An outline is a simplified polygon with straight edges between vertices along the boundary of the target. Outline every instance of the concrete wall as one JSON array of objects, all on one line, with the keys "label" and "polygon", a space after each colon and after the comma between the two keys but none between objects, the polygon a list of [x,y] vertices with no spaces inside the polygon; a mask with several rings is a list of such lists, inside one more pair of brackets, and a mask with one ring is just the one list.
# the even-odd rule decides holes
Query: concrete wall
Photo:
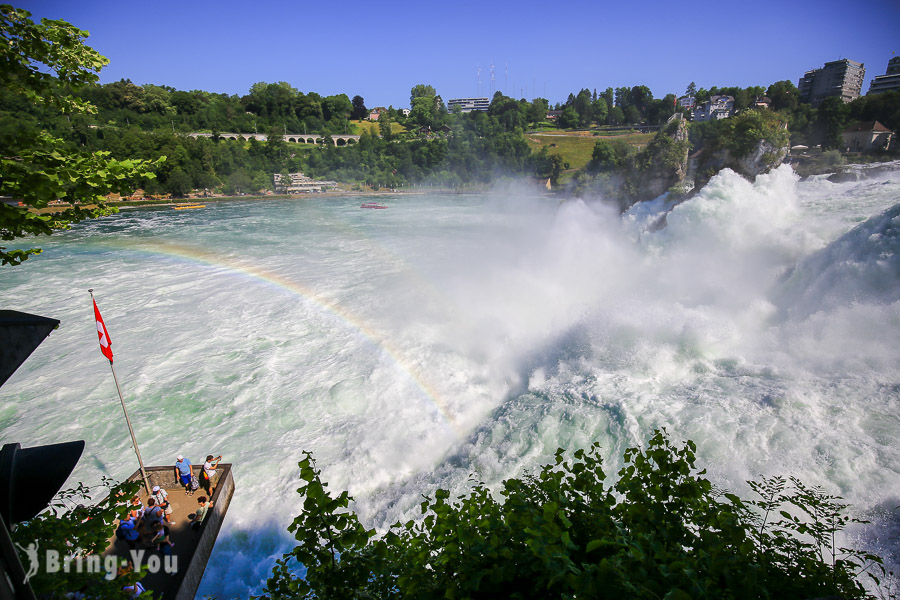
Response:
[{"label": "concrete wall", "polygon": [[[234,482],[230,463],[218,465],[214,491],[211,498],[213,505],[205,519],[203,529],[194,552],[185,569],[179,564],[178,573],[174,575],[175,581],[164,595],[164,600],[192,600],[198,588],[234,492]],[[150,486],[158,485],[164,489],[177,489],[179,485],[175,473],[174,466],[155,466],[145,468]],[[141,474],[139,470],[129,477],[129,481],[141,480]],[[203,465],[191,465],[195,475],[199,473]],[[169,590],[175,590],[174,594]]]}]

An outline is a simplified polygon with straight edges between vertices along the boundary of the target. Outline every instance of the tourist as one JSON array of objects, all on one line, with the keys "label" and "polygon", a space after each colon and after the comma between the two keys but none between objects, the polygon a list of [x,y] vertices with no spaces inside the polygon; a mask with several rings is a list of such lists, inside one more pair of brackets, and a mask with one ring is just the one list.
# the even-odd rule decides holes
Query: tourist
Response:
[{"label": "tourist", "polygon": [[199,531],[203,521],[212,503],[210,502],[207,506],[207,498],[204,496],[199,496],[198,501],[199,506],[194,514],[190,516],[191,526],[192,530]]},{"label": "tourist", "polygon": [[158,522],[155,526],[155,534],[150,543],[151,545],[156,545],[156,550],[166,555],[171,555],[174,544],[169,538],[169,531],[168,527],[165,527],[162,522]]},{"label": "tourist", "polygon": [[144,521],[146,528],[152,532],[158,524],[165,520],[168,522],[168,517],[163,508],[157,505],[155,498],[151,497],[148,501],[148,506],[144,514]]},{"label": "tourist", "polygon": [[145,509],[138,495],[134,495],[130,502],[131,508],[128,514],[138,522],[143,516]]},{"label": "tourist", "polygon": [[157,485],[152,487],[152,496],[155,501],[156,505],[161,507],[164,511],[166,515],[170,515],[173,509],[172,509],[169,501],[167,492],[159,486]]},{"label": "tourist", "polygon": [[120,524],[115,533],[116,537],[125,541],[130,549],[134,550],[140,535],[137,529],[137,519],[129,516],[128,518],[120,520]]},{"label": "tourist", "polygon": [[209,497],[212,495],[211,485],[212,481],[216,474],[216,469],[223,456],[220,455],[214,458],[213,455],[208,455],[206,461],[203,465],[200,480],[200,484],[204,489]]},{"label": "tourist", "polygon": [[130,597],[135,598],[141,595],[145,591],[145,587],[139,582],[135,582],[135,584],[122,587],[123,591],[130,593]]},{"label": "tourist", "polygon": [[192,470],[190,461],[179,454],[176,458],[175,468],[176,470],[176,475],[181,483],[181,484],[185,486],[185,490],[190,495],[192,494],[191,489]]}]

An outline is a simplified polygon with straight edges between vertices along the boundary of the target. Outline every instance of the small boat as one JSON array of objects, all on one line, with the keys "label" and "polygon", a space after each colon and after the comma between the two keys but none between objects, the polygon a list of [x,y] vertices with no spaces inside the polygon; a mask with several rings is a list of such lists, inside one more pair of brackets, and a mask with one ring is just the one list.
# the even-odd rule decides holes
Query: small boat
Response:
[{"label": "small boat", "polygon": [[386,209],[387,207],[386,205],[375,202],[366,202],[361,205],[361,208],[380,209]]},{"label": "small boat", "polygon": [[201,204],[183,204],[181,205],[175,205],[174,208],[175,210],[192,209],[201,208],[205,208],[205,205]]}]

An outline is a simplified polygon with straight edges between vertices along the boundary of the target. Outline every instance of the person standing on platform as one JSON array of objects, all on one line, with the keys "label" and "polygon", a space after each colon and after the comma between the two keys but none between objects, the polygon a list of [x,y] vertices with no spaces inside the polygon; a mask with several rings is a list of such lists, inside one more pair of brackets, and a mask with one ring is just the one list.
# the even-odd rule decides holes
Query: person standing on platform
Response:
[{"label": "person standing on platform", "polygon": [[185,491],[190,494],[192,471],[192,466],[190,461],[179,454],[176,458],[175,467],[177,476],[181,484],[185,486]]},{"label": "person standing on platform", "polygon": [[223,456],[213,457],[213,455],[208,455],[202,469],[200,476],[200,484],[211,498],[212,492],[211,487],[212,481],[216,474],[216,469]]}]

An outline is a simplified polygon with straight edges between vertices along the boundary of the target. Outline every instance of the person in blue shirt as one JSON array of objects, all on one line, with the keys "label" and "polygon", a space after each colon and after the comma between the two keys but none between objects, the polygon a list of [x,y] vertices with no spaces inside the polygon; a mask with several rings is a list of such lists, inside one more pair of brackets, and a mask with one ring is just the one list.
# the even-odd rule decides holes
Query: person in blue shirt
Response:
[{"label": "person in blue shirt", "polygon": [[190,487],[192,475],[191,462],[179,454],[176,458],[175,468],[181,484],[185,486],[185,490],[189,493],[191,492]]}]

